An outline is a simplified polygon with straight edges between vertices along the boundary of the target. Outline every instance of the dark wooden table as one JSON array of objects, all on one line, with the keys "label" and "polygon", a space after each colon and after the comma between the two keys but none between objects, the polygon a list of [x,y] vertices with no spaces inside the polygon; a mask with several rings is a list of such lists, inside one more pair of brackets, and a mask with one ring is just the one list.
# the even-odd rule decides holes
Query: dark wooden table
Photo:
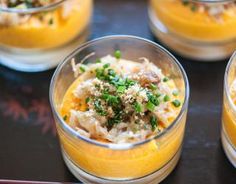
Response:
[{"label": "dark wooden table", "polygon": [[[4,67],[0,67],[0,179],[32,180],[49,181],[78,182],[67,169],[62,159],[51,113],[48,98],[49,83],[54,70],[40,73],[31,74],[18,72],[10,70]],[[191,90],[191,94],[186,133],[181,159],[177,167],[171,175],[162,182],[166,184],[236,184],[236,171],[227,159],[222,149],[220,141],[221,111],[222,104],[223,78],[227,61],[223,61],[215,63],[202,63],[182,58],[176,55],[179,60],[184,67],[189,78]],[[90,39],[113,34],[129,34],[143,37],[156,41],[148,28],[147,5],[145,0],[96,0],[92,31]]]}]

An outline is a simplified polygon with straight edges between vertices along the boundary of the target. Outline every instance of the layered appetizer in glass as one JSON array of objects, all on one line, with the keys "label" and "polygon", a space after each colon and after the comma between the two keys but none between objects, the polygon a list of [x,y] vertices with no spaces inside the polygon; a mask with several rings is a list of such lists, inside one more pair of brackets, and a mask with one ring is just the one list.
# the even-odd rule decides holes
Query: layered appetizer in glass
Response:
[{"label": "layered appetizer in glass", "polygon": [[87,34],[87,30],[89,25],[92,12],[92,0],[16,0],[0,0],[0,57],[1,63],[12,68],[25,71],[36,71],[48,69],[56,65],[64,55],[73,50],[78,43],[85,41]]},{"label": "layered appetizer in glass", "polygon": [[236,166],[236,51],[235,53],[232,57],[227,67],[225,75],[224,84],[224,96],[223,107],[222,128],[222,132],[221,136],[223,147],[227,156],[235,168]]},{"label": "layered appetizer in glass", "polygon": [[179,158],[184,134],[189,93],[188,82],[184,71],[176,59],[160,46],[140,38],[128,36],[114,36],[100,39],[90,42],[75,51],[58,67],[51,84],[50,97],[62,149],[62,154],[67,165],[74,175],[83,182],[98,183],[142,183],[159,182],[167,176],[174,168]]},{"label": "layered appetizer in glass", "polygon": [[171,48],[180,54],[194,59],[214,61],[229,57],[233,52],[236,47],[236,0],[225,0],[221,1],[215,0],[210,1],[204,0],[150,0],[149,13],[151,28],[156,36],[164,43]]}]

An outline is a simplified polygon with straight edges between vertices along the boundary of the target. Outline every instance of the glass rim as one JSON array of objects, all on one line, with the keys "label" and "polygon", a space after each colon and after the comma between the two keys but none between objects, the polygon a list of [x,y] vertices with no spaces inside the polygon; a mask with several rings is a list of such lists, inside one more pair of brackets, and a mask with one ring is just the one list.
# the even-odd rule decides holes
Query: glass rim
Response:
[{"label": "glass rim", "polygon": [[42,6],[33,8],[20,9],[14,8],[8,8],[10,7],[5,8],[1,7],[1,3],[0,6],[0,11],[8,13],[13,13],[24,14],[28,14],[37,13],[43,11],[48,11],[54,9],[60,5],[65,1],[67,0],[59,0],[46,6]]},{"label": "glass rim", "polygon": [[[185,71],[182,66],[176,58],[167,50],[163,47],[158,44],[144,38],[128,35],[113,35],[111,36],[107,36],[101,37],[85,43],[76,49],[63,60],[58,66],[52,77],[50,85],[49,96],[50,102],[52,109],[53,113],[57,116],[55,117],[60,121],[58,121],[61,126],[67,133],[88,143],[98,146],[104,147],[109,149],[118,150],[124,150],[133,148],[144,144],[153,141],[151,140],[159,139],[168,133],[175,127],[179,124],[180,120],[186,111],[188,104],[190,92],[189,84],[187,76]],[[170,57],[180,70],[181,73],[183,77],[185,89],[185,95],[183,104],[181,108],[181,110],[178,115],[169,127],[168,127],[163,131],[161,133],[154,136],[145,140],[133,143],[124,143],[120,144],[112,143],[103,143],[86,137],[82,136],[66,123],[61,116],[57,110],[56,110],[54,101],[53,96],[55,88],[55,84],[59,76],[59,74],[62,69],[71,59],[74,56],[82,50],[92,44],[101,41],[107,40],[111,40],[113,39],[132,39],[141,41],[151,45],[156,48],[160,50],[169,57]]]},{"label": "glass rim", "polygon": [[235,51],[231,57],[228,64],[227,64],[225,73],[224,78],[224,85],[226,97],[228,100],[230,104],[233,109],[234,112],[236,112],[236,106],[233,101],[230,95],[230,88],[228,78],[230,69],[233,63],[236,62],[236,49]]}]

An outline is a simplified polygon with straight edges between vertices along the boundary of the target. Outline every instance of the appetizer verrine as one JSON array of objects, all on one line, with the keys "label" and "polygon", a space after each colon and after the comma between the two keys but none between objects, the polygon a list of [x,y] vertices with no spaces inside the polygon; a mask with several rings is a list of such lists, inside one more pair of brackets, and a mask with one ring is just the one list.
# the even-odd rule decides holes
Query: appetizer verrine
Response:
[{"label": "appetizer verrine", "polygon": [[227,67],[225,75],[224,90],[224,99],[223,108],[222,127],[222,141],[225,152],[232,164],[236,167],[236,52],[232,57]]},{"label": "appetizer verrine", "polygon": [[120,51],[116,51],[116,58],[109,55],[98,59],[97,63],[88,65],[80,64],[75,65],[73,60],[73,69],[76,75],[81,74],[71,86],[65,95],[62,105],[61,114],[67,123],[82,135],[100,141],[118,143],[125,143],[141,141],[161,133],[166,128],[170,125],[177,116],[182,106],[182,99],[179,99],[178,90],[173,81],[163,74],[159,68],[152,63],[146,58],[141,58],[144,62],[139,63],[122,59],[120,57]]},{"label": "appetizer verrine", "polygon": [[0,63],[1,63],[11,68],[23,71],[42,71],[56,66],[64,55],[68,54],[75,49],[78,44],[80,44],[86,40],[89,32],[89,27],[93,6],[93,0],[0,0]]},{"label": "appetizer verrine", "polygon": [[[184,0],[150,0],[150,16],[154,33],[164,42],[174,49],[185,55],[196,58],[209,59],[217,59],[228,56],[233,52],[236,46],[236,0],[220,1]],[[173,38],[175,43],[172,43],[167,40],[164,40],[164,36]],[[217,56],[214,57],[214,51],[217,47],[220,52]],[[196,56],[201,52],[201,47],[203,51],[200,56]],[[204,49],[208,49],[205,54]]]},{"label": "appetizer verrine", "polygon": [[[89,43],[72,54],[58,69],[52,83],[51,102],[55,111],[57,126],[65,162],[75,176],[83,181],[102,183],[106,181],[112,183],[122,181],[131,182],[148,183],[153,180],[158,182],[165,178],[172,170],[179,159],[185,126],[188,91],[187,80],[171,56],[167,54],[165,50],[151,42],[135,37],[114,36],[101,39]],[[118,46],[121,50],[105,53],[104,51]],[[151,47],[139,51],[141,45]],[[133,57],[135,51],[141,57]]]},{"label": "appetizer verrine", "polygon": [[[64,1],[58,0],[2,0],[0,3],[0,44],[7,47],[26,48],[34,48],[41,49],[57,47],[64,44],[69,42],[81,33],[86,27],[89,23],[90,18],[92,9],[92,0],[68,0]],[[28,13],[28,11],[37,8],[42,8],[38,11],[33,11],[33,13]],[[51,5],[57,6],[48,9],[47,7]],[[11,12],[12,8],[16,11]]]}]

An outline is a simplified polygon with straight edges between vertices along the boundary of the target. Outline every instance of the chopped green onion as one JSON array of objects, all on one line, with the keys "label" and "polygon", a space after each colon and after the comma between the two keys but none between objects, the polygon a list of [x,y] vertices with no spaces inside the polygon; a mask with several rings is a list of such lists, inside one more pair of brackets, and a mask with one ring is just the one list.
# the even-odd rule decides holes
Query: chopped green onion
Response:
[{"label": "chopped green onion", "polygon": [[121,51],[120,50],[116,50],[114,54],[114,56],[118,59],[122,58],[121,57]]},{"label": "chopped green onion", "polygon": [[176,107],[180,107],[181,103],[180,101],[176,99],[177,100],[172,101],[172,104]]},{"label": "chopped green onion", "polygon": [[118,93],[123,93],[126,89],[126,87],[124,86],[119,86],[117,90]]},{"label": "chopped green onion", "polygon": [[146,93],[148,98],[150,102],[156,106],[157,106],[161,103],[160,102],[157,96],[154,95],[150,92],[148,92]]},{"label": "chopped green onion", "polygon": [[132,86],[136,84],[136,82],[130,79],[126,78],[125,81],[125,85],[128,89],[131,85]]},{"label": "chopped green onion", "polygon": [[108,69],[108,75],[115,77],[116,75],[115,71],[112,69]]},{"label": "chopped green onion", "polygon": [[170,79],[168,77],[164,77],[163,80],[163,82],[166,82]]},{"label": "chopped green onion", "polygon": [[96,71],[96,77],[101,80],[103,80],[105,78],[104,73],[104,69],[102,68],[97,68]]},{"label": "chopped green onion", "polygon": [[162,94],[158,92],[156,95],[156,96],[158,99],[161,95],[162,97]]},{"label": "chopped green onion", "polygon": [[114,124],[118,124],[122,121],[118,118],[110,118],[112,119],[108,119],[107,124],[109,128],[112,128]]},{"label": "chopped green onion", "polygon": [[66,121],[68,117],[67,116],[66,114],[63,118],[64,121]]},{"label": "chopped green onion", "polygon": [[102,116],[106,116],[107,114],[107,112],[103,110],[102,105],[101,107],[101,103],[97,98],[94,102],[94,106],[97,113]]},{"label": "chopped green onion", "polygon": [[168,102],[170,99],[171,98],[167,95],[165,95],[163,100],[165,101],[163,102]]},{"label": "chopped green onion", "polygon": [[79,68],[82,73],[84,73],[86,71],[84,66],[80,66]]},{"label": "chopped green onion", "polygon": [[156,116],[151,116],[150,120],[151,128],[152,126],[152,131],[154,131],[156,129],[157,125],[157,120]]},{"label": "chopped green onion", "polygon": [[148,101],[147,105],[146,103],[146,108],[150,111],[154,111],[155,107],[155,106],[151,101]]},{"label": "chopped green onion", "polygon": [[142,112],[142,108],[141,103],[140,105],[137,101],[134,105],[134,108],[137,113],[138,113]]},{"label": "chopped green onion", "polygon": [[105,102],[109,103],[107,104],[111,106],[119,104],[120,100],[119,101],[119,97],[112,95],[106,94],[102,94],[101,98],[105,100],[107,101]]},{"label": "chopped green onion", "polygon": [[85,101],[86,101],[87,104],[90,100],[90,97],[87,97]]},{"label": "chopped green onion", "polygon": [[179,94],[178,90],[175,90],[171,93],[175,96],[178,96]]},{"label": "chopped green onion", "polygon": [[105,69],[109,67],[110,65],[110,63],[106,63],[108,64],[104,64],[103,67]]},{"label": "chopped green onion", "polygon": [[151,82],[150,87],[152,90],[156,90],[157,88],[158,87],[154,84],[152,83]]}]

